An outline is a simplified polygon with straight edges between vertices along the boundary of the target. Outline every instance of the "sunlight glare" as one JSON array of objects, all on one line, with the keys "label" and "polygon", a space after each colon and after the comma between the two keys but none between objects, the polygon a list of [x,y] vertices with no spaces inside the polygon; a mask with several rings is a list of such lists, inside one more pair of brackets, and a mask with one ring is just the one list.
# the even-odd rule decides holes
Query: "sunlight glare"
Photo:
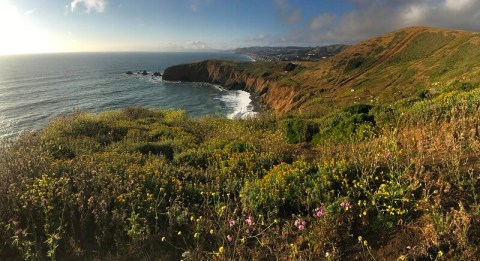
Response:
[{"label": "sunlight glare", "polygon": [[28,21],[28,17],[24,14],[20,13],[18,9],[14,6],[5,1],[0,0],[0,40],[0,55],[31,53],[39,53],[54,52],[58,49],[50,36]]}]

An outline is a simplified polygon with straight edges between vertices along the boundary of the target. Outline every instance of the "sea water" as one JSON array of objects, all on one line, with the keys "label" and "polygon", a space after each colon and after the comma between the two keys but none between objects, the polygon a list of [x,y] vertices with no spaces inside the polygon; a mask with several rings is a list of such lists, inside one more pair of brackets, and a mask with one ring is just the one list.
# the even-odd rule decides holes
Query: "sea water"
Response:
[{"label": "sea water", "polygon": [[[228,53],[70,53],[68,54],[51,54],[0,56],[0,138],[16,136],[23,131],[39,130],[54,118],[77,110],[89,112],[98,112],[136,106],[167,109],[181,109],[193,117],[216,114],[232,118],[244,117],[255,113],[255,109],[252,105],[249,93],[237,90],[226,90],[219,86],[203,83],[164,82],[161,77],[153,77],[154,72],[162,73],[168,66],[208,59],[219,59],[241,61],[250,61],[249,57]],[[146,70],[148,75],[137,74]],[[127,75],[126,71],[131,71],[135,74]]]}]

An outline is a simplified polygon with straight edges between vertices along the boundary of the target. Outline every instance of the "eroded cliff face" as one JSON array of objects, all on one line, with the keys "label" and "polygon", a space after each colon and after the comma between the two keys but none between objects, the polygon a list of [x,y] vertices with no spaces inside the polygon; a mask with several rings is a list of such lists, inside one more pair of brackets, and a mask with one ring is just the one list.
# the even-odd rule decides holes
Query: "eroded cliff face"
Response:
[{"label": "eroded cliff face", "polygon": [[278,77],[271,77],[267,74],[263,75],[257,75],[250,70],[255,63],[249,63],[233,62],[213,60],[202,61],[202,62],[173,66],[166,69],[164,73],[163,79],[170,81],[199,82],[203,82],[220,85],[227,89],[238,89],[257,94],[265,104],[277,114],[283,114],[297,108],[302,100],[296,90],[296,86],[285,84],[281,84]]}]

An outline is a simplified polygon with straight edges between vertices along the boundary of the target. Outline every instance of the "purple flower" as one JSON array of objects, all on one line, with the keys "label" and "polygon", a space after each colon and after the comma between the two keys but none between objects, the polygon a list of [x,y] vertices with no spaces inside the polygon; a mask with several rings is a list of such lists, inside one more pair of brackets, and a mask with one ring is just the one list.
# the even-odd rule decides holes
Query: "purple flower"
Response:
[{"label": "purple flower", "polygon": [[232,219],[230,220],[229,221],[229,227],[233,227],[236,223],[237,222],[233,219]]},{"label": "purple flower", "polygon": [[340,206],[344,208],[346,210],[348,210],[352,208],[352,207],[351,203],[347,201],[344,201],[340,203]]},{"label": "purple flower", "polygon": [[233,241],[233,237],[231,235],[227,235],[227,237],[226,238],[228,242],[232,242]]},{"label": "purple flower", "polygon": [[245,221],[249,226],[253,224],[253,218],[250,214]]},{"label": "purple flower", "polygon": [[314,211],[314,215],[313,216],[317,218],[320,218],[326,215],[326,212],[324,207],[318,207],[320,208],[316,208]]}]

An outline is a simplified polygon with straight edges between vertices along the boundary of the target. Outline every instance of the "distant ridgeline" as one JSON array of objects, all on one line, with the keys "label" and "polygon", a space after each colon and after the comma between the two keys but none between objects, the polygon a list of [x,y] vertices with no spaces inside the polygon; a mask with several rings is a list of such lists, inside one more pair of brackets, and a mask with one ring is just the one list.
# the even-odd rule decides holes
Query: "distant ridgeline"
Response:
[{"label": "distant ridgeline", "polygon": [[348,47],[348,45],[337,44],[335,45],[324,46],[310,47],[293,47],[295,46],[288,47],[252,47],[238,48],[234,50],[235,53],[247,55],[258,61],[315,61],[336,55]]}]

